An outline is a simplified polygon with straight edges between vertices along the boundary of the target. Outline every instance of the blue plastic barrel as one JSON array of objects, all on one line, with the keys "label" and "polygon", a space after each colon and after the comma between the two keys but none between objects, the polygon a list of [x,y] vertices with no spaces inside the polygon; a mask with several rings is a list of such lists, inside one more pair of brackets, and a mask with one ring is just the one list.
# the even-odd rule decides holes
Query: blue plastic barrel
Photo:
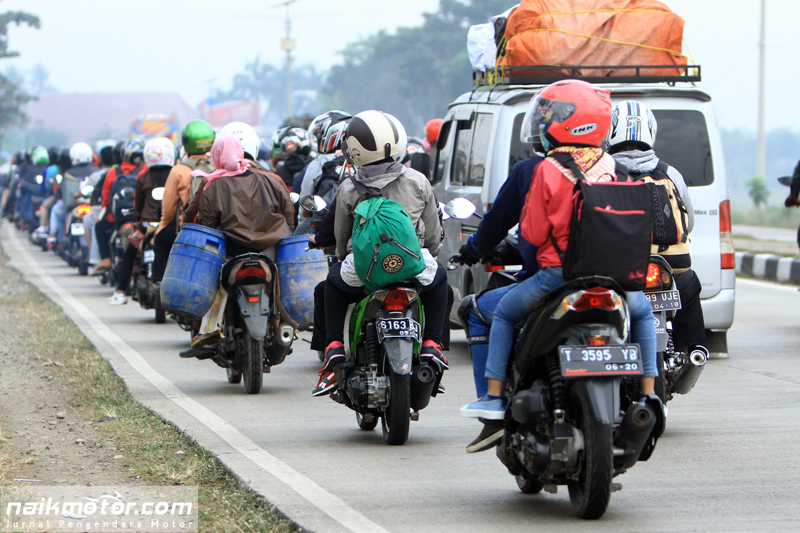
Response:
[{"label": "blue plastic barrel", "polygon": [[172,246],[161,286],[161,305],[167,311],[198,320],[211,308],[217,292],[220,271],[226,256],[226,242],[222,232],[205,226],[194,224],[184,224]]},{"label": "blue plastic barrel", "polygon": [[310,235],[297,235],[283,239],[277,244],[276,255],[276,263],[278,271],[281,296],[281,301],[288,315],[298,323],[301,330],[305,330],[313,324],[314,312],[314,289],[318,283],[326,279],[328,272],[327,261],[323,251],[316,249],[308,249],[308,242]]}]

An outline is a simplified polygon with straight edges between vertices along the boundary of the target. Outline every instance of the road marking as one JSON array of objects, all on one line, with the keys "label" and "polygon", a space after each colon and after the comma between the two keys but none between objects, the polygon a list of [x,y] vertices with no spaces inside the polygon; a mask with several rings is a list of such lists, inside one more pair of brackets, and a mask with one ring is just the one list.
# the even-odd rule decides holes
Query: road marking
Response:
[{"label": "road marking", "polygon": [[751,285],[763,288],[769,288],[777,290],[787,291],[797,293],[799,288],[795,285],[789,286],[767,281],[753,279],[741,278],[736,278],[736,284],[741,283],[747,285]]},{"label": "road marking", "polygon": [[269,453],[210,410],[184,393],[163,375],[158,372],[137,352],[107,326],[84,304],[59,285],[34,259],[28,250],[23,247],[17,234],[8,224],[3,224],[3,233],[14,242],[14,250],[29,267],[23,274],[26,278],[35,277],[49,288],[50,296],[61,300],[64,306],[69,306],[86,321],[87,325],[76,324],[84,333],[93,332],[100,336],[114,348],[135,370],[175,404],[183,409],[211,431],[229,444],[233,449],[288,486],[304,499],[334,520],[354,532],[374,532],[389,533],[386,529],[373,522],[351,507],[343,500],[325,489],[281,460]]}]

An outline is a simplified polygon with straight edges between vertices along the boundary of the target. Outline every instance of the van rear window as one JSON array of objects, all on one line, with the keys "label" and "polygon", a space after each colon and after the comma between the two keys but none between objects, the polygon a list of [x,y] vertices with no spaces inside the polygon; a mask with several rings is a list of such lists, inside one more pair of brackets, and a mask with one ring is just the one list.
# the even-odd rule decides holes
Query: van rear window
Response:
[{"label": "van rear window", "polygon": [[514,119],[511,135],[508,172],[510,174],[513,168],[517,163],[534,155],[534,152],[530,144],[524,144],[520,142],[520,132],[525,113],[519,113]]},{"label": "van rear window", "polygon": [[713,184],[714,176],[709,137],[705,116],[698,110],[659,110],[653,109],[658,125],[657,136],[654,149],[659,158],[677,169],[683,176],[688,186],[703,186]]}]

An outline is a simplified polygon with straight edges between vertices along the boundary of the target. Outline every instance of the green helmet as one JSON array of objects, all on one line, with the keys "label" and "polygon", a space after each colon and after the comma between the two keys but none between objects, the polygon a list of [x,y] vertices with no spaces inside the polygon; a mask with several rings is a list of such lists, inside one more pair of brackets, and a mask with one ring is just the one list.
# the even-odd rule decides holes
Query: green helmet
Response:
[{"label": "green helmet", "polygon": [[203,120],[197,119],[189,122],[184,128],[182,134],[182,144],[185,151],[188,155],[195,155],[208,153],[213,145],[215,138],[215,132],[209,123]]},{"label": "green helmet", "polygon": [[34,149],[31,155],[31,160],[34,165],[45,164],[49,164],[50,162],[49,154],[46,148],[39,146]]}]

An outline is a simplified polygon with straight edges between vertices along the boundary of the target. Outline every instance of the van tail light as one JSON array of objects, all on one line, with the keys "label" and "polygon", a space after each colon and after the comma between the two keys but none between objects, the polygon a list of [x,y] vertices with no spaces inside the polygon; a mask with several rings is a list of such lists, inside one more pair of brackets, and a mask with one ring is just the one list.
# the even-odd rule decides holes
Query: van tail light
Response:
[{"label": "van tail light", "polygon": [[732,230],[730,200],[725,200],[720,203],[719,213],[720,221],[720,237],[721,269],[735,269],[735,257],[732,236]]},{"label": "van tail light", "polygon": [[406,291],[402,289],[390,289],[383,300],[384,308],[390,311],[400,311],[404,310],[408,307],[409,301]]},{"label": "van tail light", "polygon": [[250,277],[257,277],[262,279],[266,279],[266,272],[263,267],[259,264],[250,265],[244,266],[237,271],[235,278],[237,282],[245,278]]},{"label": "van tail light", "polygon": [[618,309],[622,307],[622,298],[614,292],[610,290],[598,287],[594,287],[586,290],[577,291],[564,298],[562,302],[562,307],[564,310],[581,311],[594,308],[599,308],[611,311]]}]

